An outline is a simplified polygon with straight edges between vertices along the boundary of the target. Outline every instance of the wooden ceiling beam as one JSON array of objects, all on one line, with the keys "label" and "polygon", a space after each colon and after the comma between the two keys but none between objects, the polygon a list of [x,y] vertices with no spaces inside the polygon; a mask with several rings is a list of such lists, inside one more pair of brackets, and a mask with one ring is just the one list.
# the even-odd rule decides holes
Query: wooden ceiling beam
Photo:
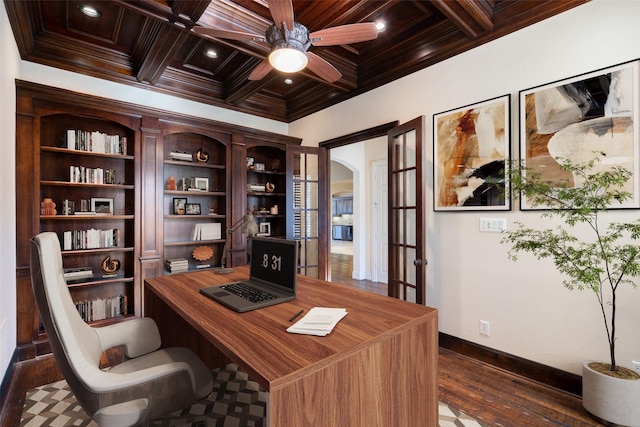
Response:
[{"label": "wooden ceiling beam", "polygon": [[432,3],[466,35],[471,38],[477,38],[482,34],[493,29],[494,25],[493,18],[493,10],[494,8],[492,0],[433,0]]}]

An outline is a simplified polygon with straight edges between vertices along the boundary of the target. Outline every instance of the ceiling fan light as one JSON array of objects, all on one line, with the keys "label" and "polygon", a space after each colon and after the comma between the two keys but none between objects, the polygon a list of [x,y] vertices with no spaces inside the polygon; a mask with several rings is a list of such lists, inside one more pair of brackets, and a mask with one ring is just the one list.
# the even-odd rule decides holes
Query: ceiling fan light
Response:
[{"label": "ceiling fan light", "polygon": [[269,62],[275,69],[285,73],[292,73],[297,72],[303,69],[307,66],[308,60],[307,55],[301,50],[287,43],[283,43],[277,46],[274,46],[269,56]]}]

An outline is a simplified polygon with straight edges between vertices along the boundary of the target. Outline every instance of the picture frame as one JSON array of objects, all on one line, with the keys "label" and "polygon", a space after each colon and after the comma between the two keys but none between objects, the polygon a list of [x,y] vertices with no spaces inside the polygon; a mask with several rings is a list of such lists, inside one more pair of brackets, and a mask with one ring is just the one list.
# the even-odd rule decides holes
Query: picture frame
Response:
[{"label": "picture frame", "polygon": [[173,198],[173,214],[176,215],[184,215],[186,214],[186,210],[187,198]]},{"label": "picture frame", "polygon": [[[635,60],[520,91],[519,95],[520,117],[520,158],[524,169],[537,173],[543,181],[572,186],[579,185],[579,178],[560,168],[560,162],[567,159],[575,163],[588,162],[603,152],[607,161],[598,163],[593,172],[609,169],[615,165],[628,169],[633,174],[624,189],[633,196],[623,204],[614,204],[611,209],[640,208],[639,137],[638,118],[639,106],[639,60]],[[520,210],[537,210],[549,208],[544,206],[533,207],[523,194],[520,200]]]},{"label": "picture frame", "polygon": [[507,211],[511,209],[511,202],[507,191],[508,182],[505,165],[511,154],[510,94],[497,97],[433,115],[434,142],[433,147],[434,211]]},{"label": "picture frame", "polygon": [[96,213],[96,215],[113,215],[114,211],[113,204],[115,199],[111,198],[90,198],[90,207],[91,211]]},{"label": "picture frame", "polygon": [[260,236],[270,236],[271,234],[271,224],[268,222],[262,222],[260,223],[259,224],[259,232],[255,235]]},{"label": "picture frame", "polygon": [[247,156],[246,159],[246,164],[248,169],[252,169],[254,166],[255,162],[255,158],[250,156]]},{"label": "picture frame", "polygon": [[196,177],[195,179],[194,177],[194,182],[195,188],[201,191],[209,191],[209,180],[208,178]]},{"label": "picture frame", "polygon": [[188,215],[201,215],[201,205],[198,203],[186,203],[185,206],[185,214]]}]

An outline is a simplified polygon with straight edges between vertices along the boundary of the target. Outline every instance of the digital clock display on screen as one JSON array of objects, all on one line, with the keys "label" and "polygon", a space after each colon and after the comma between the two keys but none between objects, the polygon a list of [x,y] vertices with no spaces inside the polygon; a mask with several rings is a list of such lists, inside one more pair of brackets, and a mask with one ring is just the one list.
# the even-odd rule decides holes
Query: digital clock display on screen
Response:
[{"label": "digital clock display on screen", "polygon": [[271,238],[256,237],[251,240],[251,259],[250,268],[252,277],[270,282],[293,289],[295,286],[295,277],[297,273],[297,242],[290,240]]}]

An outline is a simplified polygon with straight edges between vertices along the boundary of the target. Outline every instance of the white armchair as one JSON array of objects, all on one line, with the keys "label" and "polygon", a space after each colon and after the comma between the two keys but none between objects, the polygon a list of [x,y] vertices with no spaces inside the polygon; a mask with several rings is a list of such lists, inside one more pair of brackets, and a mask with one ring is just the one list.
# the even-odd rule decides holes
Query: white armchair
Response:
[{"label": "white armchair", "polygon": [[[55,358],[68,384],[85,411],[101,426],[132,426],[163,417],[208,396],[212,392],[213,382],[211,370],[192,352],[185,348],[174,348],[160,349],[161,341],[158,328],[151,318],[134,319],[104,327],[94,328],[84,322],[75,307],[64,279],[59,239],[55,233],[45,232],[32,238],[31,261],[32,285],[43,323]],[[99,369],[100,356],[106,349],[124,345],[126,360],[107,370]]]}]

